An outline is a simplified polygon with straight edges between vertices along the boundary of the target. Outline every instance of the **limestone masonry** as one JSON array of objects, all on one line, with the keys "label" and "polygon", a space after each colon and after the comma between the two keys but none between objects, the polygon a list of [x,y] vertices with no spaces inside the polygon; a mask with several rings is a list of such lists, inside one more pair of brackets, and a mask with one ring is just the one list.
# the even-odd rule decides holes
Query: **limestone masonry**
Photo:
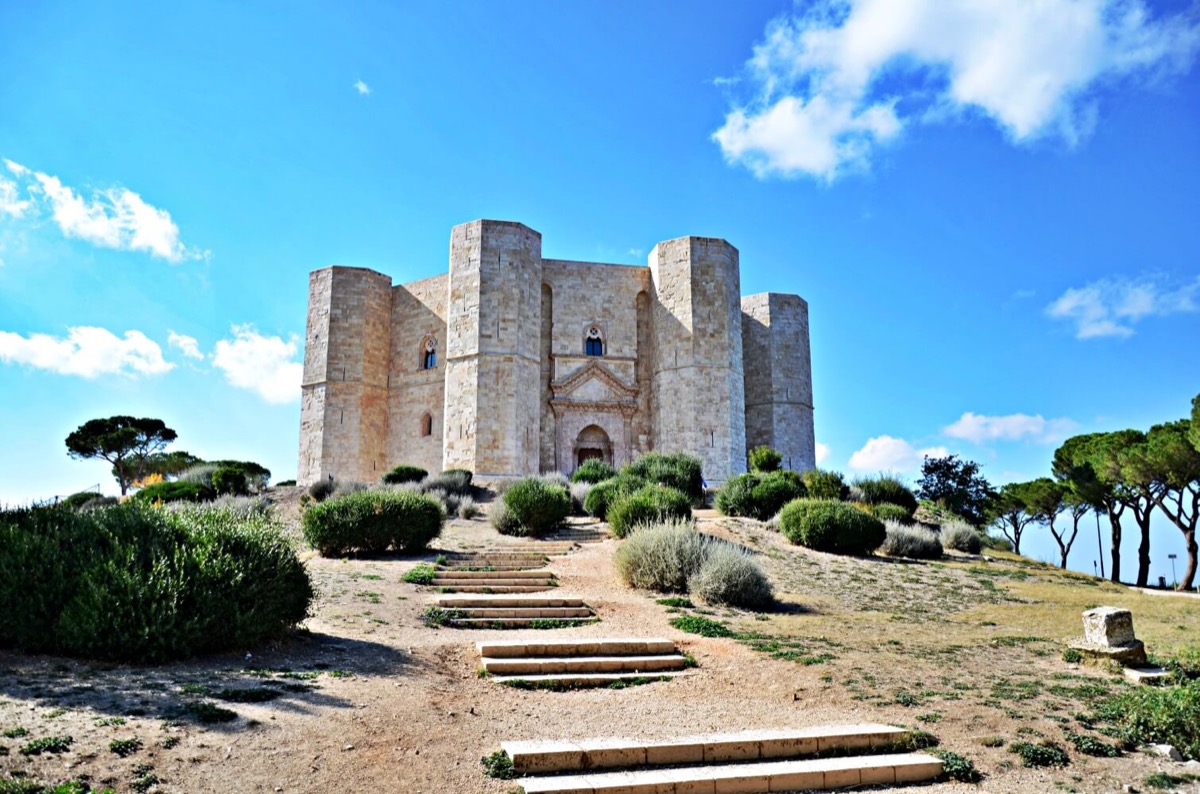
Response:
[{"label": "limestone masonry", "polygon": [[483,481],[551,471],[571,472],[584,460],[596,456],[618,466],[649,450],[696,453],[710,483],[745,471],[747,449],[764,443],[782,452],[785,466],[801,471],[816,465],[807,303],[796,295],[770,293],[741,297],[738,251],[720,238],[684,237],[657,244],[642,267],[543,259],[540,233],[518,223],[478,219],[451,230],[449,273],[395,287],[389,277],[363,268],[329,267],[310,273],[299,452],[299,482],[304,485],[328,476],[371,483],[400,462],[434,471],[467,468]]}]

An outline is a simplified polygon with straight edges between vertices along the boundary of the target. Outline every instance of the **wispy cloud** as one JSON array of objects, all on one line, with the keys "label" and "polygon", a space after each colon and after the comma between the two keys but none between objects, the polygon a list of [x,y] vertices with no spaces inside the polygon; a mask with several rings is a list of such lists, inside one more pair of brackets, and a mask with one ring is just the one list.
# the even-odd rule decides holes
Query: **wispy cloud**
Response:
[{"label": "wispy cloud", "polygon": [[870,438],[864,446],[850,456],[849,467],[854,470],[868,472],[911,472],[919,469],[925,456],[934,457],[943,457],[950,453],[945,447],[931,447],[918,449],[906,440],[886,435]]},{"label": "wispy cloud", "polygon": [[65,237],[80,239],[99,247],[140,252],[175,263],[205,257],[208,253],[183,245],[179,231],[169,212],[149,204],[137,193],[122,187],[93,190],[86,196],[66,185],[57,177],[30,169],[10,160],[4,160],[5,166],[19,181],[0,180],[0,211],[20,218],[33,209],[33,214],[48,213]]},{"label": "wispy cloud", "polygon": [[1063,440],[1079,426],[1076,422],[1068,418],[1045,419],[1042,415],[1028,415],[1020,413],[1002,416],[989,416],[966,412],[956,421],[942,430],[944,435],[978,443],[1001,440],[1010,441],[1029,439],[1039,443],[1053,443]]},{"label": "wispy cloud", "polygon": [[277,404],[289,403],[299,399],[303,370],[302,364],[296,360],[299,348],[298,339],[294,336],[287,340],[277,336],[263,336],[251,325],[234,325],[231,331],[233,338],[218,340],[211,358],[213,366],[222,371],[231,385],[255,392],[268,403]]},{"label": "wispy cloud", "polygon": [[1046,308],[1046,314],[1053,318],[1069,321],[1075,325],[1075,337],[1080,340],[1105,337],[1128,337],[1134,334],[1134,325],[1146,317],[1195,312],[1200,308],[1200,275],[1188,282],[1172,286],[1160,277],[1144,277],[1138,280],[1120,279],[1104,279],[1079,288],[1070,288]]},{"label": "wispy cloud", "polygon": [[828,458],[830,454],[830,447],[826,444],[818,442],[815,445],[815,462],[819,465],[825,462]]},{"label": "wispy cloud", "polygon": [[64,375],[72,375],[90,379],[111,374],[128,376],[157,375],[170,371],[174,366],[164,360],[160,346],[139,331],[126,331],[121,338],[104,328],[82,326],[69,328],[66,338],[58,338],[45,334],[32,334],[27,337],[11,332],[0,332],[0,362],[24,365]]},{"label": "wispy cloud", "polygon": [[729,162],[748,166],[758,177],[807,175],[831,182],[846,171],[867,167],[877,146],[894,141],[912,122],[933,123],[971,112],[991,119],[1016,143],[1057,135],[1071,146],[1090,133],[1097,120],[1096,88],[1123,76],[1149,79],[1188,68],[1200,44],[1200,28],[1193,13],[1153,19],[1145,0],[1044,0],[1034,3],[963,0],[819,0],[801,16],[786,14],[771,21],[746,66],[746,82],[752,93],[729,111],[724,124],[713,136]]},{"label": "wispy cloud", "polygon": [[204,360],[205,356],[201,351],[199,347],[198,340],[193,337],[170,331],[168,338],[168,345],[179,350],[187,358],[198,360]]},{"label": "wispy cloud", "polygon": [[371,94],[371,88],[363,80],[359,79],[352,85],[359,95],[367,95]]}]

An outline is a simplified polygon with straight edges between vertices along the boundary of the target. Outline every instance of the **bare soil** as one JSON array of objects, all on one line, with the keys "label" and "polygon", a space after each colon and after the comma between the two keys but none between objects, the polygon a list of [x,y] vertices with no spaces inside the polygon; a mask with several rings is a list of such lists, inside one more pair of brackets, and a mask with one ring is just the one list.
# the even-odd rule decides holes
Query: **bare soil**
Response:
[{"label": "bare soil", "polygon": [[[683,609],[725,622],[744,638],[706,639],[671,628],[672,609],[655,603],[659,595],[630,590],[617,580],[611,561],[618,540],[589,544],[550,563],[562,586],[554,594],[584,597],[601,622],[572,629],[500,631],[426,628],[419,615],[438,593],[400,580],[407,569],[443,550],[498,547],[515,542],[496,534],[484,519],[449,521],[443,535],[422,558],[325,559],[305,553],[320,595],[304,628],[276,646],[148,669],[0,653],[0,732],[29,734],[0,738],[0,770],[52,783],[77,778],[122,792],[449,792],[501,794],[514,784],[485,777],[479,761],[502,741],[607,737],[666,739],[698,733],[871,721],[918,727],[938,736],[942,748],[967,756],[987,776],[982,786],[939,782],[930,792],[1118,792],[1153,773],[1198,771],[1138,752],[1114,759],[1092,758],[1072,750],[1063,731],[1088,732],[1074,717],[1087,711],[1091,699],[1127,685],[1114,673],[1062,662],[1063,640],[1078,631],[1080,609],[1101,603],[1132,608],[1136,627],[1153,652],[1182,647],[1200,636],[1200,613],[1194,600],[1158,598],[1029,562],[951,558],[937,563],[836,557],[794,547],[759,523],[700,512],[700,528],[755,549],[776,588],[781,608],[765,615],[725,609]],[[476,640],[503,637],[666,636],[695,657],[700,666],[679,679],[619,690],[529,691],[507,688],[477,675]],[[1066,747],[1072,762],[1064,769],[1027,769],[1005,748],[984,746],[993,736],[1005,742],[1051,739]],[[73,738],[67,752],[22,755],[26,742],[52,735]],[[236,713],[232,721],[205,724],[184,708],[206,702]],[[296,528],[298,491],[282,492],[281,514]],[[141,743],[124,758],[110,749],[111,741],[135,738]],[[265,690],[274,699],[253,703],[244,692]]]}]

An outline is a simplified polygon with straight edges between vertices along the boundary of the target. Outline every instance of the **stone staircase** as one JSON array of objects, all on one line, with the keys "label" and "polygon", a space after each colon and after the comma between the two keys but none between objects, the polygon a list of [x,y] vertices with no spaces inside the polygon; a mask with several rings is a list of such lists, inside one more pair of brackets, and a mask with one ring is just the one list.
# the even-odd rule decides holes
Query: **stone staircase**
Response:
[{"label": "stone staircase", "polygon": [[569,542],[580,544],[601,542],[612,537],[607,531],[595,526],[585,526],[583,527],[565,527],[545,536],[541,541],[546,542]]},{"label": "stone staircase", "polygon": [[511,552],[482,552],[451,552],[440,555],[446,560],[438,567],[447,570],[478,570],[509,571],[534,569],[544,567],[550,560],[545,554],[528,552],[515,553]]},{"label": "stone staircase", "polygon": [[435,605],[451,614],[446,625],[464,628],[491,628],[500,629],[523,628],[561,628],[589,623],[595,620],[595,613],[582,599],[545,597],[487,597],[455,596],[439,598]]},{"label": "stone staircase", "polygon": [[529,593],[543,591],[557,587],[557,582],[552,573],[545,570],[475,570],[439,569],[430,585],[446,592],[499,594],[504,593]]},{"label": "stone staircase", "polygon": [[536,688],[566,688],[626,685],[677,676],[691,664],[689,657],[679,653],[673,641],[665,639],[618,638],[614,639],[575,638],[549,641],[526,640],[504,641],[484,641],[476,644],[483,669],[499,683]]},{"label": "stone staircase", "polygon": [[620,739],[587,740],[576,742],[505,742],[500,745],[511,761],[515,774],[527,776],[516,780],[526,794],[676,794],[699,792],[777,792],[925,782],[934,780],[943,772],[943,761],[929,754],[905,752],[907,732],[899,728],[874,723],[789,730],[756,731],[695,737],[665,742],[644,742]]}]

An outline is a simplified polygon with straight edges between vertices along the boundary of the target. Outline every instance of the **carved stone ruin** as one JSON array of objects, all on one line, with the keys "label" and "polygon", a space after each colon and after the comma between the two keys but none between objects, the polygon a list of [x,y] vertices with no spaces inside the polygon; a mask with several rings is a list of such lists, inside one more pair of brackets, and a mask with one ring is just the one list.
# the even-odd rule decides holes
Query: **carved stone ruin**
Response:
[{"label": "carved stone ruin", "polygon": [[1116,662],[1125,667],[1141,667],[1147,664],[1144,644],[1135,637],[1131,612],[1126,609],[1111,607],[1099,607],[1083,612],[1084,637],[1070,642],[1069,646],[1083,655],[1086,659]]}]

